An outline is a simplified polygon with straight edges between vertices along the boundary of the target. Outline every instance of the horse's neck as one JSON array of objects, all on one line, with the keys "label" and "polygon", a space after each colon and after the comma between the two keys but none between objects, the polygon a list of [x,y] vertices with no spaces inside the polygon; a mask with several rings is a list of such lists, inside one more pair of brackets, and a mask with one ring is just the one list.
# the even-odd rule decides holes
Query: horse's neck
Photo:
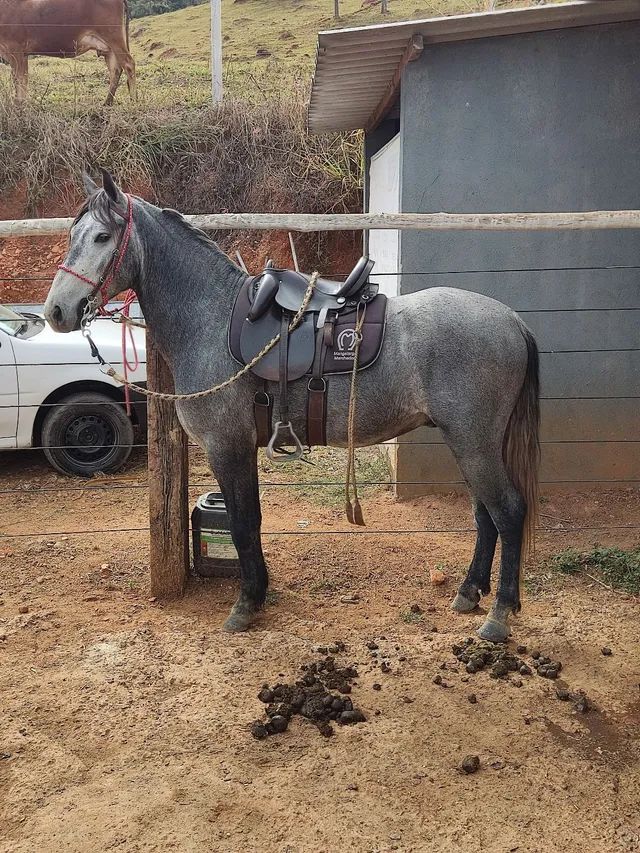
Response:
[{"label": "horse's neck", "polygon": [[176,223],[172,223],[170,229],[156,226],[144,238],[144,263],[138,294],[143,313],[156,343],[171,366],[184,354],[185,348],[191,349],[195,342],[226,342],[228,325],[232,307],[245,275],[216,246],[203,242]]}]

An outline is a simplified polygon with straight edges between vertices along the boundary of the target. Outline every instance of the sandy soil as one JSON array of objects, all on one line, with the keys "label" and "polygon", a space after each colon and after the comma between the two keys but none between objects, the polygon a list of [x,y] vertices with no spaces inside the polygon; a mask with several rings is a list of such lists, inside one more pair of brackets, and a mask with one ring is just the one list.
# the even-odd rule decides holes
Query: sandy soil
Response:
[{"label": "sandy soil", "polygon": [[[224,636],[219,628],[236,594],[233,582],[195,580],[182,600],[162,605],[148,596],[145,532],[67,535],[59,531],[145,526],[145,489],[98,492],[80,488],[75,491],[0,495],[1,529],[6,532],[55,531],[55,535],[0,540],[0,850],[5,851],[273,851],[291,853],[318,851],[625,851],[640,850],[640,646],[638,600],[606,589],[587,578],[557,579],[538,569],[529,583],[524,609],[513,625],[515,640],[564,662],[558,683],[535,676],[495,682],[485,671],[468,677],[452,656],[451,644],[471,634],[482,618],[481,612],[460,618],[448,610],[455,583],[470,555],[472,540],[467,534],[264,537],[274,590],[253,631],[243,636]],[[255,696],[263,683],[294,679],[301,664],[314,659],[313,646],[338,639],[348,646],[340,661],[357,664],[360,675],[352,695],[368,719],[325,740],[313,726],[297,717],[285,734],[256,742],[248,729],[264,709]],[[594,542],[632,544],[638,533],[565,532],[569,525],[638,523],[638,491],[559,496],[545,502],[543,522],[556,529],[541,536],[539,555]],[[383,491],[365,500],[368,529],[469,527],[467,501],[455,496],[432,497],[399,504]],[[265,531],[345,530],[342,513],[284,489],[264,488]],[[36,453],[3,454],[0,489],[83,485],[52,474]],[[554,695],[557,684],[585,690],[595,709],[582,715]],[[479,755],[481,770],[468,777],[458,767],[466,754]],[[139,457],[121,476],[131,486],[145,478]],[[431,586],[428,569],[442,563],[449,578],[445,586]],[[405,620],[412,603],[424,610],[414,623]],[[376,661],[365,644],[376,638],[382,654]],[[358,603],[342,603],[346,594],[358,594]],[[392,671],[379,669],[383,654]],[[431,681],[439,672],[446,688]]]}]

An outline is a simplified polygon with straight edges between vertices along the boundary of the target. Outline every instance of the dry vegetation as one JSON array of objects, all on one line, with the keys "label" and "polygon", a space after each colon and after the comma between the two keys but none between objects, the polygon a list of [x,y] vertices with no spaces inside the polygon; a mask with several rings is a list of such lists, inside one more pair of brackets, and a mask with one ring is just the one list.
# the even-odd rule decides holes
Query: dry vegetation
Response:
[{"label": "dry vegetation", "polygon": [[143,190],[145,195],[186,212],[213,210],[246,211],[316,211],[347,210],[359,204],[360,168],[359,135],[314,137],[306,134],[304,122],[304,92],[297,88],[259,104],[229,97],[221,106],[192,109],[178,106],[143,110],[128,107],[69,116],[34,105],[19,107],[6,97],[0,101],[0,187],[4,192],[24,182],[31,212],[43,199],[73,196],[82,168],[101,165],[113,170],[127,186]]}]

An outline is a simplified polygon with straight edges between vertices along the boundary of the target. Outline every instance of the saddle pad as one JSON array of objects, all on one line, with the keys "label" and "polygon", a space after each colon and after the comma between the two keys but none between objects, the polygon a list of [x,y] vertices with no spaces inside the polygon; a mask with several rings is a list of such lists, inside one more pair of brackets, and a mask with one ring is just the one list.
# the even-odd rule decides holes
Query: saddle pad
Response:
[{"label": "saddle pad", "polygon": [[[348,373],[352,372],[354,355],[355,337],[354,329],[356,318],[356,310],[339,313],[335,327],[332,347],[328,347],[322,372],[326,375]],[[364,324],[362,332],[363,337],[359,352],[358,365],[358,370],[364,369],[372,365],[378,357],[383,345],[386,317],[387,297],[383,294],[378,294],[367,304]]]}]

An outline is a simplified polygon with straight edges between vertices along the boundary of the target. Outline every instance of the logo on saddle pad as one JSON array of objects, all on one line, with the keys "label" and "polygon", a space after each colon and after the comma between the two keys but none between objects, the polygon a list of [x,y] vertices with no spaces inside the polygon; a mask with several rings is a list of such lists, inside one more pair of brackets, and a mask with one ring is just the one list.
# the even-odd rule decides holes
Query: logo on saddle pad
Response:
[{"label": "logo on saddle pad", "polygon": [[343,328],[337,336],[337,345],[334,349],[333,356],[334,360],[353,360],[356,341],[356,334],[354,328]]}]

